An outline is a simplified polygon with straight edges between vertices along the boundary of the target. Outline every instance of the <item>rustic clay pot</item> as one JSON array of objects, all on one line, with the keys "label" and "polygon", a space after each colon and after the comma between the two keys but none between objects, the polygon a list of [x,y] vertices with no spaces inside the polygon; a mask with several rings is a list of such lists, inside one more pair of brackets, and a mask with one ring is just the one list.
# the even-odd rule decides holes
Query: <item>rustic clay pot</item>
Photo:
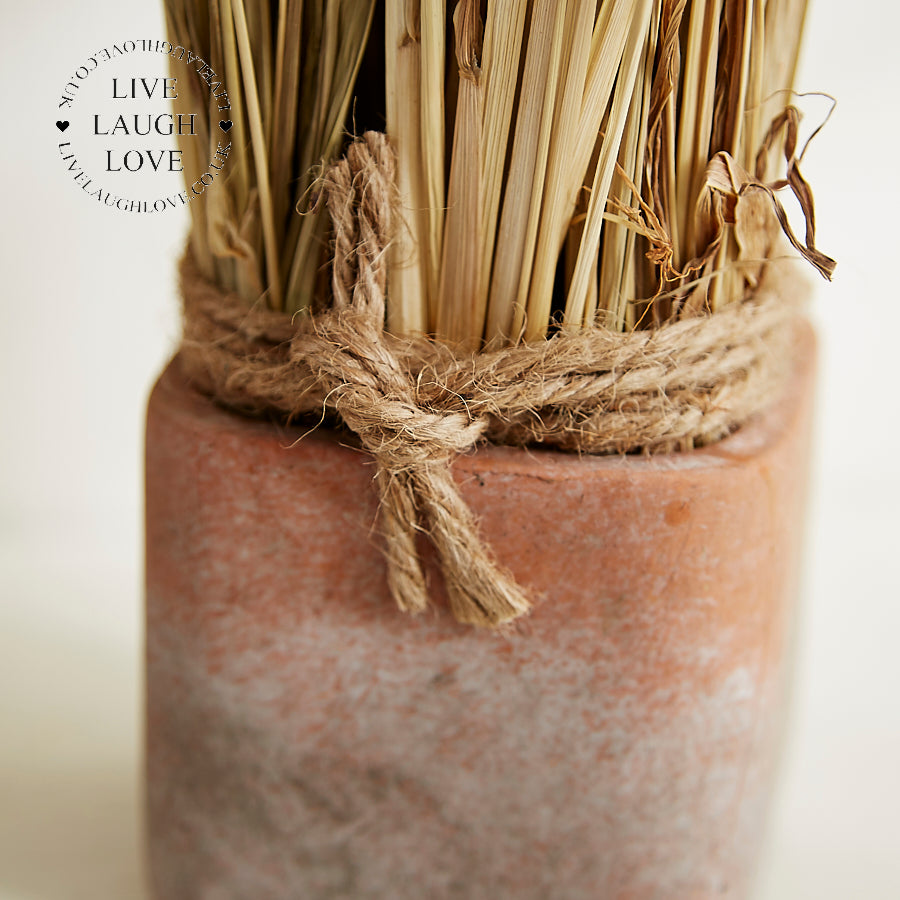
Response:
[{"label": "rustic clay pot", "polygon": [[431,567],[435,609],[415,619],[397,611],[388,594],[376,533],[372,461],[325,429],[310,434],[232,415],[191,390],[174,362],[162,376],[150,400],[147,439],[147,769],[151,870],[157,900],[384,898],[392,900],[747,897],[752,878],[784,715],[807,468],[813,360],[813,338],[804,330],[797,347],[797,371],[783,399],[766,414],[720,444],[685,454],[655,457],[599,458],[491,447],[456,461],[454,471],[496,554],[537,599],[533,613],[502,635],[456,625],[443,605],[440,577]]}]

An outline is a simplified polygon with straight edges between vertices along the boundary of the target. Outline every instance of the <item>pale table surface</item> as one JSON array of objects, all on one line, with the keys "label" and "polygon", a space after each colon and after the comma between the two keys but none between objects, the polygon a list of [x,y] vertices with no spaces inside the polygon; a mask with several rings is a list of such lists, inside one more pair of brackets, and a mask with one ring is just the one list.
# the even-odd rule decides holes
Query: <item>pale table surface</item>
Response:
[{"label": "pale table surface", "polygon": [[[79,522],[64,520],[5,534],[0,549],[0,770],[0,900],[144,900],[140,826],[141,650],[138,522],[110,523],[84,530]],[[792,728],[756,900],[896,900],[900,895],[897,811],[900,746],[896,692],[899,658],[893,649],[900,624],[900,604],[881,604],[877,628],[859,626],[876,595],[900,598],[896,566],[884,568],[896,541],[896,522],[870,491],[867,508],[855,507],[859,516],[853,527],[824,518],[822,507],[833,501],[849,507],[849,498],[820,498],[802,639]],[[860,591],[860,571],[874,573]]]}]

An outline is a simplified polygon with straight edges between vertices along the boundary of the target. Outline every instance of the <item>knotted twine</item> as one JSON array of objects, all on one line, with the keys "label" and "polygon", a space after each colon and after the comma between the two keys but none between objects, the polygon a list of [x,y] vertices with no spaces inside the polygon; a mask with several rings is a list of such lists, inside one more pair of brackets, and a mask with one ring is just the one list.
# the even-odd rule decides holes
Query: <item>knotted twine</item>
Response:
[{"label": "knotted twine", "polygon": [[395,214],[394,156],[384,134],[368,133],[351,144],[345,157],[326,170],[318,187],[332,219],[335,238],[331,309],[313,316],[292,317],[246,303],[205,280],[188,252],[181,268],[185,333],[179,357],[192,383],[228,407],[251,414],[274,412],[289,420],[302,414],[331,415],[351,429],[375,460],[380,522],[390,590],[401,610],[416,613],[427,607],[429,592],[416,544],[417,533],[426,532],[438,554],[452,613],[458,621],[492,628],[525,614],[530,604],[525,592],[493,558],[451,474],[452,459],[485,441],[523,446],[537,444],[589,453],[666,452],[719,440],[772,402],[784,378],[797,303],[764,285],[748,300],[727,306],[713,314],[669,322],[653,330],[616,333],[600,328],[560,333],[544,341],[491,351],[461,353],[427,338],[404,339],[385,332],[386,253]]}]

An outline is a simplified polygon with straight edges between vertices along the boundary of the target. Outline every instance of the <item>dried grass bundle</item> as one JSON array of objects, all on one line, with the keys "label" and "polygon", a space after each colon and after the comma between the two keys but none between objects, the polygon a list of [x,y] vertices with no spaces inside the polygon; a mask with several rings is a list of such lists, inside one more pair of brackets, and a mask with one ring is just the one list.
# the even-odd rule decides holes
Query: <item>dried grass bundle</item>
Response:
[{"label": "dried grass bundle", "polygon": [[[204,274],[252,303],[265,293],[272,308],[294,311],[309,308],[323,293],[321,267],[327,240],[324,215],[311,212],[299,216],[316,176],[316,167],[340,154],[359,69],[373,20],[376,0],[278,0],[277,4],[236,0],[164,0],[168,32],[178,42],[209,61],[230,92],[232,127],[229,134],[233,147],[224,181],[191,206],[193,219],[192,248]],[[203,173],[219,138],[217,110],[212,106],[198,145],[185,140],[185,179],[190,185]],[[194,84],[193,110],[205,105],[206,99]]]},{"label": "dried grass bundle", "polygon": [[[429,333],[470,348],[540,339],[556,328],[579,329],[597,324],[622,331],[725,305],[755,289],[765,260],[779,252],[779,232],[826,277],[835,264],[816,249],[812,192],[800,173],[799,112],[788,104],[806,0],[460,0],[447,9],[444,0],[286,0],[270,4],[236,0],[165,0],[170,36],[219,64],[231,95],[234,150],[225,182],[192,208],[194,253],[207,276],[252,302],[264,294],[272,308],[296,312],[327,301],[328,227],[307,201],[319,165],[337,156],[360,118],[384,127],[395,148],[402,223],[389,250],[387,326],[395,333]],[[805,221],[805,237],[795,235],[779,194],[790,192]],[[189,180],[205,164],[205,152],[185,155]],[[214,147],[214,121],[205,122],[206,135]]]}]

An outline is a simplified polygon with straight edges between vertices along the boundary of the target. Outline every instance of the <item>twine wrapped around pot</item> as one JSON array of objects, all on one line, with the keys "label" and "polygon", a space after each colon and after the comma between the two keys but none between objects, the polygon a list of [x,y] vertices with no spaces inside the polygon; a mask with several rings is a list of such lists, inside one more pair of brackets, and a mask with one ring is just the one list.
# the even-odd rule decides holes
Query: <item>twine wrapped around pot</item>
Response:
[{"label": "twine wrapped around pot", "polygon": [[276,413],[290,420],[300,414],[332,415],[353,431],[375,460],[380,520],[391,592],[402,611],[417,612],[427,607],[428,591],[416,544],[416,533],[425,532],[437,550],[453,615],[462,623],[494,627],[523,615],[530,608],[526,592],[496,563],[451,475],[452,459],[484,441],[518,445],[540,444],[588,453],[663,452],[717,441],[773,401],[790,359],[791,319],[799,314],[796,298],[765,284],[751,298],[710,314],[670,322],[652,330],[616,333],[600,327],[558,334],[545,341],[478,353],[459,353],[428,338],[401,338],[385,332],[386,253],[395,212],[392,151],[383,134],[369,133],[351,144],[345,157],[325,171],[319,188],[334,225],[333,304],[325,313],[296,320],[258,305],[253,308],[202,278],[189,252],[183,261],[184,335],[180,353],[184,370],[198,387],[226,406],[248,413]]}]

